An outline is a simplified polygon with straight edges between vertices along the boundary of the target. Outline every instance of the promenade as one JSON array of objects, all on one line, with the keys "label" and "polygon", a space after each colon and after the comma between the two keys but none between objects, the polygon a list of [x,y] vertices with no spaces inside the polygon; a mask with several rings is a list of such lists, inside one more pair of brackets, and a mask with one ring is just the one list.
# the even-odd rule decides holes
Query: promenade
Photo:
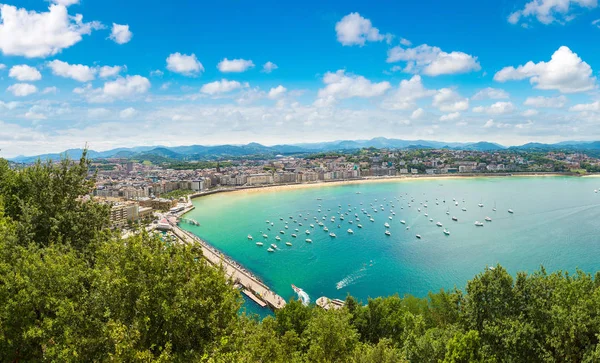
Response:
[{"label": "promenade", "polygon": [[[238,264],[223,255],[217,250],[213,248],[204,241],[196,236],[188,232],[183,230],[174,224],[171,231],[181,240],[185,243],[199,245],[202,249],[204,258],[210,263],[216,266],[223,266],[226,274],[229,277],[236,283],[240,285],[245,289],[244,293],[261,306],[267,305],[273,309],[282,309],[286,304],[285,299],[269,289],[265,284],[261,282],[248,271]],[[261,304],[262,301],[265,305]]]}]

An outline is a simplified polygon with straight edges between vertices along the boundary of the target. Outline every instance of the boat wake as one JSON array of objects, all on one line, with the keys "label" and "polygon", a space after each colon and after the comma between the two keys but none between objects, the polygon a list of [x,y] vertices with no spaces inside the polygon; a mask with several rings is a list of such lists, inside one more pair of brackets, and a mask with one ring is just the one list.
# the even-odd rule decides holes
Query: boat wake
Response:
[{"label": "boat wake", "polygon": [[294,291],[297,295],[298,297],[301,301],[304,306],[308,306],[310,303],[310,298],[309,296],[304,290],[293,285],[292,286],[292,287]]},{"label": "boat wake", "polygon": [[339,290],[353,284],[358,280],[364,276],[366,272],[366,267],[364,266],[358,270],[353,272],[338,282],[336,284],[336,288]]}]

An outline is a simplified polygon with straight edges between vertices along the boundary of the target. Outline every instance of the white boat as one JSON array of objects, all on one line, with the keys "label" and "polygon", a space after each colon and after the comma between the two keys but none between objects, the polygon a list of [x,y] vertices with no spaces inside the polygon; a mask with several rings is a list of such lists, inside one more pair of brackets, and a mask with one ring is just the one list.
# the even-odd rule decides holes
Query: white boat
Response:
[{"label": "white boat", "polygon": [[482,208],[484,205],[481,203],[479,203],[478,206]]},{"label": "white boat", "polygon": [[467,210],[465,206],[464,208],[463,206],[462,211],[466,211]]},{"label": "white boat", "polygon": [[406,230],[409,230],[411,228],[408,226],[407,225]]},{"label": "white boat", "polygon": [[453,221],[458,221],[458,218],[454,216],[452,218]]},{"label": "white boat", "polygon": [[269,237],[265,234],[263,234],[262,236],[263,238],[267,238]]},{"label": "white boat", "polygon": [[446,229],[444,229],[443,232],[445,235],[450,235],[450,232]]},{"label": "white boat", "polygon": [[311,226],[309,227],[314,228],[314,225],[312,224],[309,225]]},{"label": "white boat", "polygon": [[441,222],[438,221],[436,224],[438,227],[442,227],[443,226]]},{"label": "white boat", "polygon": [[406,221],[405,220],[401,220],[400,223],[402,224],[406,224]]},{"label": "white boat", "polygon": [[388,220],[392,220],[393,219],[392,216],[387,217],[390,219]]},{"label": "white boat", "polygon": [[257,242],[256,245],[259,246],[263,246],[263,243],[261,242]]},{"label": "white boat", "polygon": [[376,222],[375,221],[373,218],[370,218],[371,223],[372,222]]},{"label": "white boat", "polygon": [[273,249],[277,249],[278,248],[276,244],[272,244],[270,245]]},{"label": "white boat", "polygon": [[433,222],[433,218],[430,218],[429,221],[432,222]]},{"label": "white boat", "polygon": [[385,235],[390,236],[391,236],[391,234],[389,230],[386,230],[385,233]]},{"label": "white boat", "polygon": [[311,231],[307,230],[306,229],[305,234],[309,235],[311,233],[309,232]]},{"label": "white boat", "polygon": [[347,233],[352,234],[354,233],[352,229],[348,229],[347,232]]},{"label": "white boat", "polygon": [[268,248],[267,251],[271,253],[275,251],[274,250],[273,248]]},{"label": "white boat", "polygon": [[271,226],[274,226],[274,223],[270,223]]},{"label": "white boat", "polygon": [[428,215],[428,213],[424,213],[424,216],[427,217]]},{"label": "white boat", "polygon": [[[281,234],[285,234],[285,231],[281,230],[280,233]],[[287,229],[287,226],[286,227]]]},{"label": "white boat", "polygon": [[335,238],[336,237],[335,232],[334,234],[333,232],[329,234],[330,237]]},{"label": "white boat", "polygon": [[358,228],[362,228],[364,227],[360,224],[358,224],[357,226]]},{"label": "white boat", "polygon": [[[287,229],[289,228],[288,225],[285,225],[284,228]],[[282,232],[283,232],[283,231],[282,230]]]},{"label": "white boat", "polygon": [[515,212],[511,209],[508,209],[508,213],[514,214],[513,213]]},{"label": "white boat", "polygon": [[251,240],[254,238],[250,235],[249,235],[246,237],[250,240]]},{"label": "white boat", "polygon": [[309,239],[304,240],[308,243],[312,243],[312,241],[313,240]]},{"label": "white boat", "polygon": [[327,227],[325,227],[322,229],[326,232],[328,232],[329,231]]},{"label": "white boat", "polygon": [[279,241],[282,239],[278,236],[277,236],[274,238],[278,241]]},{"label": "white boat", "polygon": [[480,222],[481,221],[476,221],[475,224],[475,226],[482,227],[480,226],[484,226],[484,223]]},{"label": "white boat", "polygon": [[294,238],[295,238],[298,236],[295,234],[290,235]]},{"label": "white boat", "polygon": [[417,234],[416,237],[416,238],[421,239],[421,235]]},{"label": "white boat", "polygon": [[387,222],[383,225],[387,228],[391,227],[390,226]]},{"label": "white boat", "polygon": [[420,208],[417,209],[419,213],[421,210]]},{"label": "white boat", "polygon": [[490,222],[493,220],[488,216],[486,216],[485,219],[485,221]]},{"label": "white boat", "polygon": [[287,247],[288,246],[292,246],[292,243],[290,242],[286,242]]}]

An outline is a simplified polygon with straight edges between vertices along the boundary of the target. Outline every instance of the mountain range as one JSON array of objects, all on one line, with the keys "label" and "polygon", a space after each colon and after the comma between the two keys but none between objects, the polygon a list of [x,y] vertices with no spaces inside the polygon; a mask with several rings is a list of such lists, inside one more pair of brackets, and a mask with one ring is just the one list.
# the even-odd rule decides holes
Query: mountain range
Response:
[{"label": "mountain range", "polygon": [[[551,150],[555,149],[589,151],[600,152],[600,141],[589,142],[577,141],[566,141],[554,144],[530,143],[519,146],[506,147],[500,144],[482,141],[474,143],[453,143],[425,140],[407,140],[380,137],[367,140],[342,140],[329,142],[290,144],[267,146],[256,143],[251,143],[244,145],[226,145],[210,146],[196,145],[169,147],[165,146],[142,146],[127,148],[119,148],[103,151],[88,150],[88,156],[92,159],[115,158],[132,158],[136,159],[152,157],[181,160],[208,160],[227,157],[240,157],[252,155],[287,155],[320,152],[353,150],[368,147],[393,149],[442,148],[457,150],[487,151],[502,150]],[[70,149],[60,153],[55,153],[30,156],[19,156],[9,160],[20,163],[30,163],[39,159],[46,160],[56,160],[65,155],[75,160],[81,156],[83,149]]]}]

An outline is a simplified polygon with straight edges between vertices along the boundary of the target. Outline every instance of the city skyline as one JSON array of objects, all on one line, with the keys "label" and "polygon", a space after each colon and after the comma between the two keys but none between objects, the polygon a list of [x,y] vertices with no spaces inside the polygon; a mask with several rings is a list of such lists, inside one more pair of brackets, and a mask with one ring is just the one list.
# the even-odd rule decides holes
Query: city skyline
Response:
[{"label": "city skyline", "polygon": [[600,31],[600,11],[596,0],[512,0],[490,4],[473,1],[450,3],[362,4],[356,1],[323,3],[283,4],[277,2],[200,4],[186,1],[160,2],[69,0],[22,0],[0,5],[0,90],[0,145],[2,156],[31,155],[84,147],[99,150],[140,145],[206,145],[259,143],[269,145],[381,137],[459,142],[489,141],[509,146],[527,143],[599,139],[600,102],[597,90],[597,71],[600,61],[594,47]]}]

